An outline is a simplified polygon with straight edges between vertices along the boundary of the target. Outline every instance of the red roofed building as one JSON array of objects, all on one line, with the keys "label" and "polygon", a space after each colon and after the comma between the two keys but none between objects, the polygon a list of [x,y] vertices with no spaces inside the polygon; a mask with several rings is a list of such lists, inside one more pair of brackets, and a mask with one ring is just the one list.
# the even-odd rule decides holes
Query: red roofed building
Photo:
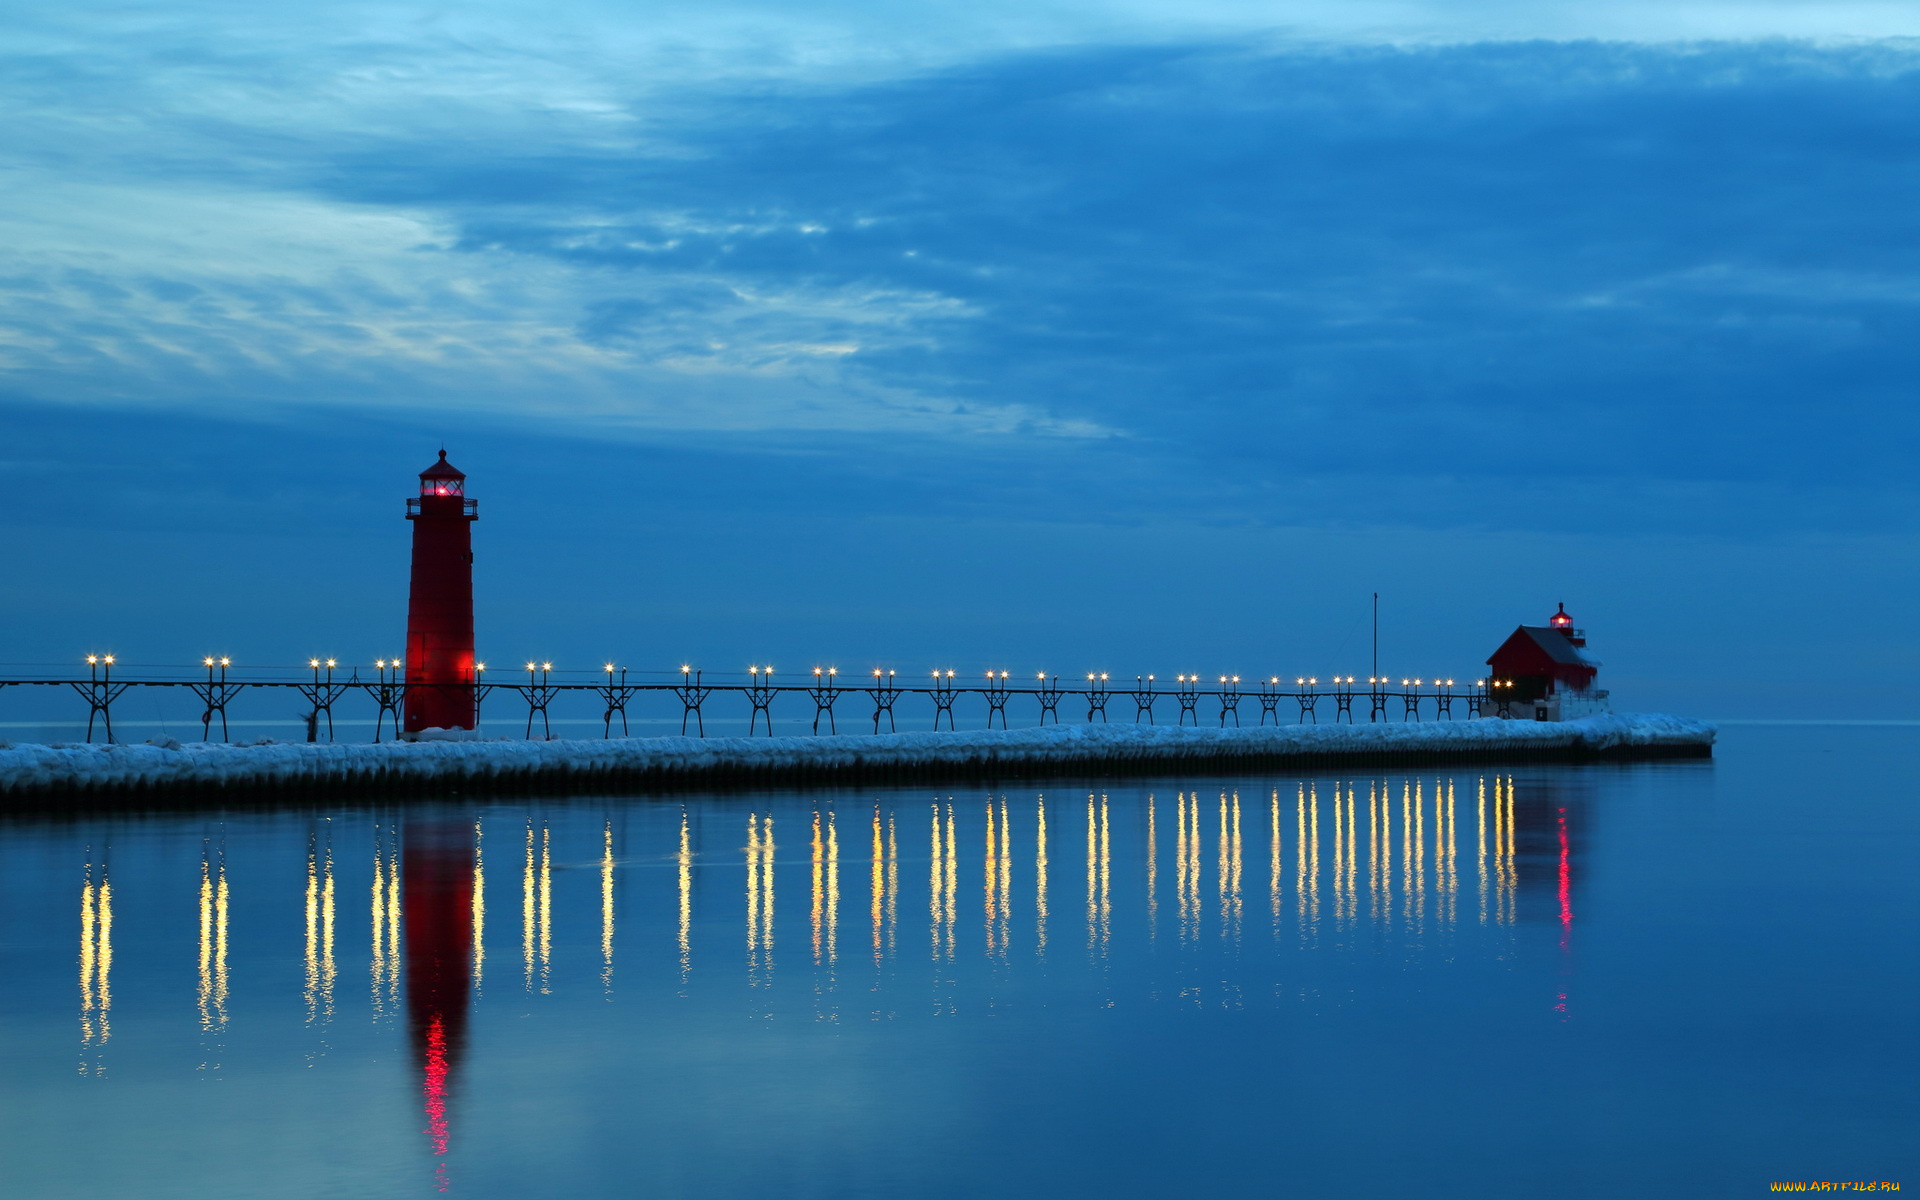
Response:
[{"label": "red roofed building", "polygon": [[1607,710],[1608,692],[1594,687],[1599,664],[1583,654],[1587,639],[1561,604],[1546,626],[1519,626],[1487,660],[1490,672],[1484,715],[1553,720],[1563,720]]}]

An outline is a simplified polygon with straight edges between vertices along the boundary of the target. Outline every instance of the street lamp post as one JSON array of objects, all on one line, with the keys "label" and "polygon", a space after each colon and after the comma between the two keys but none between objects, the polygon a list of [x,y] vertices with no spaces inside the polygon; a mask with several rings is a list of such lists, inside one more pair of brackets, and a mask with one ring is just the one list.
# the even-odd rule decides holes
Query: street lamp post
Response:
[{"label": "street lamp post", "polygon": [[826,668],[815,667],[812,672],[815,682],[810,694],[816,705],[816,712],[811,731],[817,736],[819,719],[824,715],[829,721],[830,733],[837,734],[833,709],[839,690],[837,684],[837,668]]},{"label": "street lamp post", "polygon": [[202,660],[208,674],[205,684],[196,683],[191,685],[193,691],[202,698],[206,706],[203,712],[203,740],[210,740],[210,727],[216,713],[221,723],[223,740],[230,740],[226,706],[246,685],[237,683],[229,685],[226,674],[231,664],[231,658],[207,656]]},{"label": "street lamp post", "polygon": [[90,745],[96,717],[102,720],[108,745],[113,743],[110,706],[112,702],[131,685],[125,683],[113,684],[111,676],[115,655],[89,654],[86,659],[90,669],[90,680],[87,684],[71,683],[72,687],[88,702],[90,710],[86,738]]}]

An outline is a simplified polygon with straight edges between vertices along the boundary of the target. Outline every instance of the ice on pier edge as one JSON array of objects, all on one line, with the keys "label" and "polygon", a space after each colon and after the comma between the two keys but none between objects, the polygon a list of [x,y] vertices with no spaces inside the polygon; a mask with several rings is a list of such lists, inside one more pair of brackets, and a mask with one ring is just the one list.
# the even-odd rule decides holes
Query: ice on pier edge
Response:
[{"label": "ice on pier edge", "polygon": [[589,739],[558,741],[449,741],[355,744],[22,745],[0,749],[0,793],[202,785],[247,787],[294,784],[589,777],[612,773],[695,779],[708,773],[821,776],[895,770],[976,770],[985,765],[1014,771],[1156,762],[1169,766],[1247,758],[1399,754],[1587,753],[1631,755],[1711,747],[1716,728],[1704,722],[1663,714],[1604,714],[1567,722],[1502,720],[1205,729],[1142,725],[1058,725],[1027,729],[814,737]]}]

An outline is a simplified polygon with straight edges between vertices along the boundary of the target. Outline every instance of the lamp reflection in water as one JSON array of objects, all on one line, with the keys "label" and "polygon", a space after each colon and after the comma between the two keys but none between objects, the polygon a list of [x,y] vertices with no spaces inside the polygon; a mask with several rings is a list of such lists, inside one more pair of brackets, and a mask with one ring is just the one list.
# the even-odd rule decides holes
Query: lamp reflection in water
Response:
[{"label": "lamp reflection in water", "polygon": [[954,810],[950,797],[945,809],[943,872],[944,958],[950,961],[955,957],[957,931],[958,881],[957,830]]},{"label": "lamp reflection in water", "polygon": [[951,800],[943,806],[937,802],[932,805],[930,836],[931,858],[929,872],[930,951],[933,961],[953,960],[956,940],[958,876],[955,817]]},{"label": "lamp reflection in water", "polygon": [[228,973],[227,968],[229,895],[223,842],[206,839],[203,843],[199,898],[199,973],[197,995],[200,1028],[204,1036],[203,1048],[206,1052],[198,1070],[220,1070],[221,1037],[227,1026]]},{"label": "lamp reflection in water", "polygon": [[400,963],[400,885],[396,830],[390,824],[376,825],[370,904],[371,943],[370,978],[373,1019],[379,1021],[397,1005]]},{"label": "lamp reflection in water", "polygon": [[929,888],[930,956],[936,962],[940,959],[943,942],[941,933],[943,909],[942,905],[944,872],[943,866],[944,840],[940,805],[935,803],[931,806]]},{"label": "lamp reflection in water", "polygon": [[1309,801],[1306,784],[1296,785],[1295,874],[1295,913],[1300,938],[1304,942],[1317,915],[1314,907],[1317,884],[1317,818],[1313,828],[1313,838],[1309,833]]},{"label": "lamp reflection in water", "polygon": [[472,825],[473,841],[472,863],[471,940],[472,951],[471,964],[472,981],[476,997],[480,994],[484,977],[485,880],[482,823],[476,820]]},{"label": "lamp reflection in water", "polygon": [[894,815],[887,813],[883,821],[880,807],[876,805],[873,813],[871,833],[870,914],[872,929],[872,949],[876,971],[882,967],[886,959],[894,952],[897,926],[898,864],[897,840]]},{"label": "lamp reflection in water", "polygon": [[1410,871],[1408,927],[1417,931],[1424,930],[1426,913],[1426,877],[1425,804],[1422,781],[1414,781],[1411,798],[1406,800],[1412,823],[1410,847],[1406,858]]},{"label": "lamp reflection in water", "polygon": [[999,880],[998,831],[993,800],[990,796],[985,807],[985,845],[983,868],[984,941],[986,955],[991,958],[998,954],[1000,929],[999,912]]},{"label": "lamp reflection in water", "polygon": [[1352,866],[1357,854],[1357,838],[1348,791],[1335,783],[1332,800],[1334,813],[1336,851],[1333,869],[1334,919],[1337,927],[1343,930],[1347,928],[1354,915],[1355,896],[1353,887]]},{"label": "lamp reflection in water", "polygon": [[533,990],[537,970],[541,994],[551,994],[551,830],[543,821],[537,830],[533,821],[526,822],[525,853],[522,882],[522,908],[523,986],[528,992]]},{"label": "lamp reflection in water", "polygon": [[889,812],[886,824],[887,828],[886,913],[886,949],[889,956],[895,954],[898,927],[899,857],[895,819],[893,814]]},{"label": "lamp reflection in water", "polygon": [[601,859],[601,911],[602,919],[601,942],[602,964],[601,980],[604,993],[610,997],[612,992],[615,914],[613,835],[611,819],[603,825],[603,853]]},{"label": "lamp reflection in water", "polygon": [[1094,797],[1089,793],[1086,808],[1087,829],[1086,834],[1086,904],[1087,946],[1090,956],[1095,952],[1099,921],[1099,830]]},{"label": "lamp reflection in water", "polygon": [[[1559,887],[1554,909],[1570,956],[1579,809],[1556,812],[1553,796],[1520,804],[1513,776],[1490,774],[1471,781],[1440,775],[1382,777],[1368,781],[1367,830],[1360,830],[1358,780],[1303,780],[1295,784],[1291,824],[1283,787],[1270,788],[1266,830],[1249,829],[1237,791],[1177,792],[1172,833],[1179,941],[1187,965],[1204,938],[1238,952],[1245,936],[1246,857],[1264,831],[1272,932],[1297,927],[1302,946],[1352,947],[1365,886],[1368,917],[1376,931],[1417,935],[1460,928],[1460,876],[1459,789],[1475,788],[1476,854],[1484,925],[1513,927],[1523,872],[1543,903]],[[969,979],[958,952],[977,935],[984,959],[1010,964],[1016,942],[1029,938],[1037,959],[1050,945],[1050,815],[1044,796],[1036,795],[1031,834],[1019,830],[1012,796],[987,795],[972,833],[958,832],[964,804],[939,796],[928,807],[927,942],[937,1012],[954,1012]],[[1144,794],[1144,846],[1123,846],[1118,898],[1114,894],[1113,799],[1096,791],[1084,794],[1085,844],[1071,848],[1085,878],[1072,889],[1084,902],[1087,963],[1105,969],[1132,922],[1145,918],[1150,939],[1159,914],[1158,800]],[[824,802],[809,814],[809,942],[817,997],[837,991],[841,866],[836,813]],[[874,805],[862,840],[868,891],[864,948],[874,956],[876,990],[886,985],[898,927],[899,863],[895,817]],[[775,928],[774,817],[759,811],[748,817],[746,906],[749,986],[771,987]],[[544,970],[549,939],[550,835],[528,825],[525,894],[529,964]],[[678,963],[683,984],[689,971],[692,903],[690,817],[682,812],[677,829],[662,827],[669,848],[678,836]],[[600,841],[602,982],[609,980],[614,919],[612,824],[603,822]],[[977,926],[959,920],[962,839],[979,851]],[[1031,851],[1033,925],[1014,922],[1015,856]],[[1205,975],[1183,980],[1181,997],[1234,1000],[1240,985],[1234,979]],[[1523,864],[1518,844],[1523,825],[1534,853]],[[1145,870],[1136,875],[1124,856],[1143,850]],[[1143,906],[1127,893],[1145,884]],[[823,1019],[840,1019],[822,1000]],[[1546,864],[1558,854],[1558,875]]]},{"label": "lamp reflection in water", "polygon": [[1477,857],[1478,913],[1479,924],[1485,925],[1487,921],[1488,886],[1486,829],[1487,825],[1486,798],[1486,782],[1483,777],[1478,783],[1476,832],[1477,836]]},{"label": "lamp reflection in water", "polygon": [[820,811],[816,809],[812,814],[810,850],[811,908],[810,918],[812,959],[816,968],[823,963],[824,914],[825,904],[824,886],[825,852]]},{"label": "lamp reflection in water", "polygon": [[1047,821],[1044,794],[1036,797],[1035,901],[1036,943],[1036,957],[1044,957],[1047,945],[1047,929],[1049,914],[1048,889]]},{"label": "lamp reflection in water", "polygon": [[1350,782],[1345,791],[1343,819],[1345,847],[1343,866],[1343,925],[1351,927],[1357,920],[1358,898],[1357,881],[1358,842],[1357,823],[1357,797],[1355,788]]},{"label": "lamp reflection in water", "polygon": [[1413,828],[1414,807],[1411,781],[1402,783],[1400,810],[1400,824],[1402,923],[1411,929],[1414,888],[1414,877],[1416,850]]},{"label": "lamp reflection in water", "polygon": [[[831,810],[824,816],[816,809],[812,814],[811,863],[811,913],[812,953],[815,966],[833,967],[837,961],[837,927],[839,900],[839,863],[836,822]],[[830,970],[828,984],[830,990],[834,979]]]},{"label": "lamp reflection in water", "polygon": [[1107,795],[1101,794],[1099,802],[1099,948],[1101,957],[1105,958],[1111,935],[1111,861],[1110,826]]},{"label": "lamp reflection in water", "polygon": [[401,864],[404,904],[392,917],[404,924],[405,991],[408,1032],[431,1151],[436,1160],[435,1178],[439,1190],[447,1190],[446,1162],[451,1142],[449,1107],[456,1073],[466,1049],[471,983],[474,917],[474,847],[471,826],[464,822],[408,820],[403,831]]},{"label": "lamp reflection in water", "polygon": [[1147,901],[1147,930],[1149,942],[1157,941],[1158,915],[1157,872],[1157,805],[1154,795],[1150,792],[1147,797],[1147,820],[1144,853],[1145,861]]},{"label": "lamp reflection in water", "polygon": [[1242,865],[1240,804],[1238,792],[1221,794],[1219,815],[1220,823],[1218,858],[1221,937],[1235,942],[1239,939],[1242,913],[1241,878]]},{"label": "lamp reflection in water", "polygon": [[1282,887],[1282,837],[1281,832],[1279,791],[1276,787],[1270,793],[1270,847],[1269,878],[1272,933],[1276,940],[1279,936],[1283,898]]},{"label": "lamp reflection in water", "polygon": [[870,919],[873,960],[877,969],[883,964],[885,956],[884,946],[885,908],[887,893],[885,878],[887,859],[880,806],[875,804],[871,820],[870,870]]},{"label": "lamp reflection in water", "polygon": [[1511,925],[1515,919],[1515,893],[1517,889],[1517,871],[1515,863],[1515,825],[1513,779],[1495,779],[1495,855],[1494,870],[1495,884],[1494,899],[1496,924]]},{"label": "lamp reflection in water", "polygon": [[929,885],[929,958],[935,965],[932,981],[935,987],[934,1012],[945,1015],[957,1011],[951,990],[956,982],[953,969],[941,965],[954,961],[957,932],[958,876],[955,815],[950,797],[946,805],[936,802],[931,805]]},{"label": "lamp reflection in water", "polygon": [[1357,837],[1357,788],[1350,782],[1347,789],[1347,815],[1346,820],[1349,838],[1349,847],[1347,871],[1348,917],[1350,923],[1357,923],[1358,911],[1358,878],[1357,853],[1354,842]]},{"label": "lamp reflection in water", "polygon": [[1320,892],[1321,866],[1320,805],[1317,784],[1308,786],[1307,793],[1308,818],[1307,837],[1309,857],[1307,867],[1307,909],[1313,933],[1317,936],[1319,930],[1321,897]]},{"label": "lamp reflection in water", "polygon": [[78,1074],[105,1077],[105,1064],[102,1050],[111,1037],[109,1016],[112,1003],[111,982],[112,950],[112,889],[103,853],[97,866],[90,855],[84,871],[81,904],[80,974],[82,1055]]},{"label": "lamp reflection in water", "polygon": [[[1367,835],[1358,830],[1358,779],[1296,783],[1293,825],[1286,823],[1284,784],[1270,789],[1266,831],[1231,789],[1177,793],[1172,834],[1179,931],[1153,952],[1177,977],[1181,998],[1237,995],[1236,967],[1210,975],[1220,947],[1242,962],[1246,857],[1266,833],[1270,915],[1276,936],[1298,924],[1303,945],[1354,948],[1362,882],[1375,933],[1456,934],[1512,945],[1523,927],[1557,936],[1563,973],[1550,1004],[1564,1020],[1569,1018],[1583,818],[1575,780],[1488,774],[1392,776],[1369,781]],[[369,1008],[377,1022],[404,1013],[435,1154],[444,1160],[450,1087],[468,1036],[468,1009],[483,980],[486,866],[481,825],[466,817],[435,823],[409,818],[405,828],[372,823]],[[1030,831],[1011,815],[1020,807],[1013,795],[993,794],[979,811],[944,797],[929,807],[928,942],[940,1011],[954,1011],[982,973],[965,965],[979,944],[996,987],[1014,980],[1008,968],[1029,942],[1039,959],[1051,943],[1050,838],[1062,813],[1036,794]],[[1068,851],[1085,865],[1086,964],[1070,943],[1064,970],[1102,969],[1141,948],[1139,921],[1150,937],[1160,914],[1157,798],[1085,794],[1085,845]],[[149,899],[131,891],[124,867],[112,878],[97,842],[80,876],[77,973],[80,1074],[101,1074],[101,1048],[126,1036],[125,911]],[[302,1006],[311,1059],[342,1001],[336,986],[336,850],[364,864],[365,845],[341,849],[332,824],[315,818],[286,867],[287,935],[304,938],[302,985],[283,992],[284,1003]],[[220,1070],[229,1018],[229,918],[234,899],[218,830],[204,840],[199,874],[197,1021],[205,1071]],[[868,931],[849,934],[873,954],[875,992],[891,988],[897,945],[900,859],[896,818],[875,804],[865,834]],[[810,925],[817,994],[837,993],[841,864],[836,813],[823,801],[811,817]],[[552,990],[552,832],[538,815],[525,822],[521,886],[523,967],[527,989]],[[747,826],[747,980],[771,1013],[775,912],[773,814],[755,812]],[[675,858],[678,890],[675,936],[674,962],[683,988],[690,982],[693,860],[690,811],[656,825],[649,841]],[[603,818],[599,844],[599,988],[610,995],[620,916],[614,823]],[[958,922],[958,807],[983,819],[964,839],[981,853],[975,924]],[[1031,854],[1033,923],[1015,922],[1016,855]],[[1145,846],[1123,841],[1116,881],[1112,825],[1144,804]],[[1462,849],[1473,851],[1477,904],[1460,905]],[[1457,825],[1464,789],[1473,807],[1474,845],[1464,848]],[[577,910],[577,945],[591,955],[591,902]],[[116,914],[120,917],[121,996],[113,988]],[[1328,820],[1326,877],[1321,865],[1321,821]],[[593,831],[560,826],[564,844]],[[738,986],[732,974],[703,987]],[[1128,856],[1145,851],[1140,874]]]},{"label": "lamp reflection in water", "polygon": [[679,831],[679,843],[676,858],[678,893],[678,917],[677,940],[679,979],[682,988],[688,983],[691,967],[692,886],[692,857],[688,814],[683,809]]},{"label": "lamp reflection in water", "polygon": [[1333,837],[1332,883],[1333,918],[1336,928],[1345,929],[1347,917],[1347,865],[1350,848],[1343,789],[1336,782],[1332,793]]},{"label": "lamp reflection in water", "polygon": [[1380,886],[1382,875],[1382,848],[1379,786],[1377,781],[1369,781],[1368,891],[1370,920],[1376,923],[1380,920]]},{"label": "lamp reflection in water", "polygon": [[985,856],[983,874],[986,950],[987,956],[1005,958],[1011,939],[1010,920],[1012,859],[1010,819],[1004,796],[997,802],[989,795],[986,806]]},{"label": "lamp reflection in water", "polygon": [[309,1026],[324,1026],[331,1022],[334,1012],[334,987],[337,975],[334,952],[335,910],[335,888],[331,821],[323,823],[324,837],[320,828],[309,832],[306,860],[306,884],[304,900],[305,934],[304,985],[305,1023]]},{"label": "lamp reflection in water", "polygon": [[763,819],[756,813],[749,816],[747,860],[748,981],[750,986],[757,987],[769,982],[773,968],[773,929],[774,907],[773,884],[773,819],[770,815]]},{"label": "lamp reflection in water", "polygon": [[1176,851],[1179,862],[1177,885],[1180,896],[1180,915],[1182,941],[1191,941],[1199,936],[1201,924],[1202,844],[1198,793],[1181,793],[1180,798],[1180,830],[1176,842]]},{"label": "lamp reflection in water", "polygon": [[813,813],[812,836],[812,946],[815,968],[824,968],[824,977],[818,969],[815,974],[816,1020],[838,1021],[838,1007],[818,1003],[822,996],[832,994],[837,988],[837,937],[840,896],[839,883],[839,855],[836,814],[830,809],[823,815],[817,808]]}]

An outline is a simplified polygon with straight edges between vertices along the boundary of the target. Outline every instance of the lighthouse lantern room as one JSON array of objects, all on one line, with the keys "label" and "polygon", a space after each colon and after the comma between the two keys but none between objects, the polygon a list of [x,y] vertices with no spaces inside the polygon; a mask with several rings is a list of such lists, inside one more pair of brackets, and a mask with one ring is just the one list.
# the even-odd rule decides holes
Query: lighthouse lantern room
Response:
[{"label": "lighthouse lantern room", "polygon": [[477,502],[464,496],[465,475],[448,462],[443,448],[437,461],[419,474],[420,494],[407,500],[406,519],[413,523],[412,565],[408,617],[403,734],[416,736],[429,731],[472,731],[475,724],[471,525],[477,518]]},{"label": "lighthouse lantern room", "polygon": [[465,475],[447,461],[445,451],[441,450],[438,461],[420,474],[420,495],[425,496],[460,496],[464,494]]}]

